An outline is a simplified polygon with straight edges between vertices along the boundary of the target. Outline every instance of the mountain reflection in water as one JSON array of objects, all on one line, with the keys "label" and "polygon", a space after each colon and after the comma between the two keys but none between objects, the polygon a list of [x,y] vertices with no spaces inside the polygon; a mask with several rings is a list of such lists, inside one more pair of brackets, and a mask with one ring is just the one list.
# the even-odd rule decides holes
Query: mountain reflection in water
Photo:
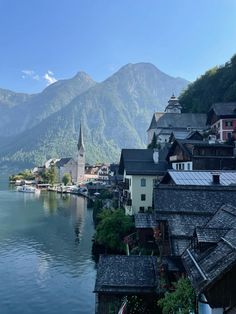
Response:
[{"label": "mountain reflection in water", "polygon": [[38,198],[31,194],[27,194],[11,191],[4,187],[0,192],[0,276],[1,280],[0,291],[0,314],[26,314],[30,313],[67,314],[74,313],[89,314],[94,313],[95,303],[95,297],[93,293],[95,278],[95,265],[91,258],[91,241],[94,231],[92,216],[92,210],[87,209],[87,204],[85,199],[72,195],[61,196],[55,193],[42,192]]}]

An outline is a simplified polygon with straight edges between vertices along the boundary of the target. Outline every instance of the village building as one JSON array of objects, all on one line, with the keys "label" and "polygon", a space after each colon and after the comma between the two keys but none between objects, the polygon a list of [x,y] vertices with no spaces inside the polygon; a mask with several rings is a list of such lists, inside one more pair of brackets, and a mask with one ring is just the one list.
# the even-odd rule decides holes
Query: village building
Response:
[{"label": "village building", "polygon": [[163,150],[141,149],[122,149],[120,160],[119,171],[120,174],[123,175],[123,184],[121,194],[121,201],[125,209],[126,215],[133,215],[139,212],[151,211],[153,207],[153,187],[156,181],[161,179],[164,175],[166,171],[168,165],[165,159],[167,152],[166,148],[163,148]]},{"label": "village building", "polygon": [[114,313],[118,313],[123,299],[125,296],[134,295],[142,296],[144,298],[152,298],[157,296],[160,290],[159,283],[157,258],[152,256],[142,256],[134,255],[130,256],[120,255],[101,255],[99,260],[96,279],[95,287],[94,291],[97,297],[97,306],[96,313],[99,314]]},{"label": "village building", "polygon": [[169,254],[179,256],[183,253],[188,246],[190,242],[196,226],[202,227],[208,222],[218,208],[223,204],[236,205],[236,171],[220,171],[216,172],[208,171],[181,171],[169,170],[163,179],[160,184],[155,187],[154,192],[154,202],[155,218],[159,225],[154,231],[161,236],[158,240],[159,245],[164,255]]},{"label": "village building", "polygon": [[236,169],[236,160],[234,152],[234,146],[221,143],[217,142],[213,136],[208,140],[200,140],[178,139],[175,140],[172,145],[167,156],[167,159],[172,168],[176,170],[232,170]]},{"label": "village building", "polygon": [[154,113],[149,127],[147,131],[148,137],[148,144],[151,143],[155,132],[155,134],[159,143],[168,142],[172,133],[174,133],[176,138],[186,138],[191,132],[196,131],[203,133],[206,128],[206,115],[198,113],[182,113],[182,107],[179,103],[178,98],[172,95],[164,112],[158,112]]},{"label": "village building", "polygon": [[207,124],[216,132],[217,136],[217,138],[221,141],[230,141],[234,130],[236,127],[236,102],[231,102],[229,103],[219,103],[213,104],[209,111],[208,110],[207,119]]},{"label": "village building", "polygon": [[198,305],[198,310],[199,314],[207,313],[212,314],[235,313],[236,309],[236,221],[236,207],[228,205],[223,205],[203,227],[196,227],[191,241],[191,245],[186,249],[182,257],[185,268],[197,295]]},{"label": "village building", "polygon": [[60,182],[62,182],[62,179],[65,174],[69,174],[71,176],[72,182],[72,183],[77,184],[84,180],[85,172],[85,153],[83,137],[82,127],[80,124],[80,130],[78,144],[77,143],[78,152],[77,159],[69,157],[70,158],[62,158],[55,163],[56,166],[58,170],[58,177]]}]

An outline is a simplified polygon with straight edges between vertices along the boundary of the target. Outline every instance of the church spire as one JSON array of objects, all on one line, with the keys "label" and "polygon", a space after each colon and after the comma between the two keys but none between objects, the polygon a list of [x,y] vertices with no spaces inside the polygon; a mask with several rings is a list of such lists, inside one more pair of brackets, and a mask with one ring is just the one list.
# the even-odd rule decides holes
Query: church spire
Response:
[{"label": "church spire", "polygon": [[82,127],[82,123],[80,123],[80,127],[79,138],[77,148],[78,146],[78,150],[83,149],[84,151],[84,147],[83,134]]}]

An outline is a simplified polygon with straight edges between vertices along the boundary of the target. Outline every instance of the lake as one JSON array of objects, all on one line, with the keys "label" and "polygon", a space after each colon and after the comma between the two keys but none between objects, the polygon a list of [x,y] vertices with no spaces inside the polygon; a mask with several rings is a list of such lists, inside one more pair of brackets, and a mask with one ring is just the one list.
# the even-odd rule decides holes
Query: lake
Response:
[{"label": "lake", "polygon": [[0,181],[0,276],[1,280],[0,291],[0,314],[39,314],[43,313],[54,314],[68,314],[72,313],[87,314],[95,313],[95,296],[93,292],[96,273],[95,264],[91,257],[92,237],[94,233],[92,210],[88,209],[86,199],[72,195],[61,196],[55,193],[41,192],[40,196],[17,192],[8,188],[6,177]]}]

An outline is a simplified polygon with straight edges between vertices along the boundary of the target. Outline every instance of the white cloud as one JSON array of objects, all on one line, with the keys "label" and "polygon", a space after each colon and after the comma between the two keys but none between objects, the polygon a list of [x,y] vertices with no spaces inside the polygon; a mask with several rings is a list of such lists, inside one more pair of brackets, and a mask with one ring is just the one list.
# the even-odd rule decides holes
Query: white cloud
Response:
[{"label": "white cloud", "polygon": [[26,70],[22,70],[22,79],[30,79],[38,81],[42,81],[42,80],[46,81],[47,85],[47,86],[51,84],[56,82],[57,80],[54,75],[54,73],[50,70],[48,70],[45,74],[41,76],[38,74],[33,70],[28,69]]},{"label": "white cloud", "polygon": [[49,85],[50,85],[56,82],[57,80],[54,76],[53,72],[49,70],[44,74],[43,78],[46,80],[48,86]]},{"label": "white cloud", "polygon": [[40,81],[40,76],[37,74],[32,77],[34,80]]},{"label": "white cloud", "polygon": [[24,76],[33,76],[35,72],[32,70],[22,70],[22,73],[26,75]]}]

